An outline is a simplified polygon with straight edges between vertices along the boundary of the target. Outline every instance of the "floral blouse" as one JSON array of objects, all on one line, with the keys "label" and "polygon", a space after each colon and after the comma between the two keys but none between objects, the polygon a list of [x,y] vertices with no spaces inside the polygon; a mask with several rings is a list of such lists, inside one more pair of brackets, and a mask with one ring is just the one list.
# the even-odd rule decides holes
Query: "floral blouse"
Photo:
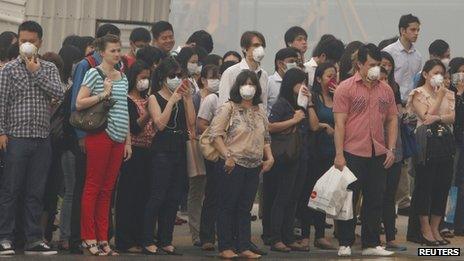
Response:
[{"label": "floral blouse", "polygon": [[[435,101],[435,97],[430,94],[427,90],[422,87],[419,87],[410,92],[408,99],[407,107],[408,113],[416,114],[414,110],[413,103],[413,99],[418,99],[419,102],[425,105],[429,108]],[[439,109],[439,114],[448,114],[455,110],[455,97],[453,92],[448,89],[443,99]],[[417,121],[417,127],[423,125],[422,121],[418,116]]]},{"label": "floral blouse", "polygon": [[262,106],[254,106],[248,109],[229,101],[220,107],[208,130],[210,131],[209,136],[212,143],[217,136],[222,136],[226,146],[231,153],[236,163],[241,166],[248,168],[255,168],[261,165],[263,160],[263,152],[264,146],[270,144],[271,140],[268,128],[268,120],[265,112]]}]

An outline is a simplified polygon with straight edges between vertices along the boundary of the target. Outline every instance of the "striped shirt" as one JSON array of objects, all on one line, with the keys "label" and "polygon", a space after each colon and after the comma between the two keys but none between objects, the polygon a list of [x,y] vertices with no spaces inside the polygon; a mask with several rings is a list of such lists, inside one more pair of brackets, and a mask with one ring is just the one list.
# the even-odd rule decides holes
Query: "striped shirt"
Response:
[{"label": "striped shirt", "polygon": [[64,92],[57,68],[53,63],[40,59],[40,69],[34,72],[30,72],[26,69],[26,65],[20,57],[4,65],[0,70],[0,135],[7,135],[20,138],[45,138],[49,136],[50,128],[50,119],[51,115],[50,104],[52,98],[59,100],[63,100]]},{"label": "striped shirt", "polygon": [[[113,82],[113,86],[111,94],[111,98],[115,100],[116,104],[109,111],[106,131],[110,138],[115,141],[121,143],[125,141],[129,128],[129,119],[127,99],[128,87],[128,83],[127,79],[124,75],[121,79]],[[82,85],[89,88],[92,96],[100,94],[104,91],[103,80],[96,69],[94,68],[88,70],[84,77]]]}]

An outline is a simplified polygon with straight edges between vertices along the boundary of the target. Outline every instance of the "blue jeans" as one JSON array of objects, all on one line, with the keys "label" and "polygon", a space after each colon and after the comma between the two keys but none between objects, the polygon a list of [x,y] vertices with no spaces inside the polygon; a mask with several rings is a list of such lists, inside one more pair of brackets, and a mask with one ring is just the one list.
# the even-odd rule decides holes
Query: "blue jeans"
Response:
[{"label": "blue jeans", "polygon": [[60,219],[60,240],[69,240],[71,232],[71,213],[72,209],[73,195],[75,183],[75,156],[70,150],[63,152],[62,156],[61,161],[64,179],[64,195],[62,204],[61,208]]},{"label": "blue jeans", "polygon": [[26,239],[29,245],[33,245],[42,240],[42,230],[40,221],[43,211],[43,202],[44,190],[50,165],[51,157],[51,147],[49,138],[21,138],[9,137],[9,141],[7,147],[5,155],[5,169],[0,184],[0,242],[14,242],[13,231],[15,227],[15,216],[19,194],[24,193],[24,231]]},{"label": "blue jeans", "polygon": [[[219,208],[217,224],[218,228],[218,236],[219,250],[221,251],[238,249],[239,253],[250,249],[251,235],[251,213],[259,182],[259,174],[260,168],[247,168],[236,165],[229,175],[223,170],[224,161],[221,161],[222,170],[220,174],[219,189],[220,193],[219,198]],[[236,239],[233,235],[237,235]]]}]

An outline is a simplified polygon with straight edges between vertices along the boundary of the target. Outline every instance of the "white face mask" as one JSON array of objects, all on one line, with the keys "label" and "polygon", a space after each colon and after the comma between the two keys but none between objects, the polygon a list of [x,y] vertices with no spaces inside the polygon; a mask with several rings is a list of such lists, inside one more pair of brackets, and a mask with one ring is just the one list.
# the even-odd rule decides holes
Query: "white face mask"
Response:
[{"label": "white face mask", "polygon": [[174,92],[177,88],[182,82],[182,79],[181,79],[176,76],[176,77],[172,79],[168,78],[167,77],[167,81],[166,79],[167,86],[171,92]]},{"label": "white face mask", "polygon": [[190,75],[197,74],[198,72],[198,66],[199,68],[198,64],[194,63],[188,63],[187,66],[188,71]]},{"label": "white face mask", "polygon": [[297,99],[297,105],[304,108],[307,108],[309,102],[309,98],[303,94],[303,90],[305,87],[303,84],[300,88]]},{"label": "white face mask", "polygon": [[256,48],[253,51],[253,59],[257,62],[262,62],[260,61],[264,58],[265,54],[264,48],[261,46]]},{"label": "white face mask", "polygon": [[142,79],[138,81],[136,86],[138,91],[141,92],[147,90],[149,87],[149,80],[147,79]]},{"label": "white face mask", "polygon": [[286,63],[286,71],[287,71],[293,68],[297,68],[298,66],[296,62],[292,62],[294,63]]},{"label": "white face mask", "polygon": [[251,100],[253,99],[256,92],[256,90],[254,86],[252,85],[242,85],[239,90],[241,97],[245,100]]},{"label": "white face mask", "polygon": [[464,72],[457,72],[459,73],[454,73],[452,76],[452,82],[454,86],[458,85],[459,82],[464,83]]},{"label": "white face mask", "polygon": [[442,85],[444,81],[444,77],[440,74],[435,74],[437,75],[433,75],[430,81],[431,86],[435,88],[436,89],[437,89]]},{"label": "white face mask", "polygon": [[29,58],[37,54],[37,47],[33,44],[29,42],[24,42],[26,43],[21,44],[19,48],[20,55],[25,57]]},{"label": "white face mask", "polygon": [[450,60],[450,58],[445,58],[441,59],[441,61],[444,65],[446,69],[448,69]]},{"label": "white face mask", "polygon": [[367,78],[371,81],[378,80],[380,77],[380,66],[374,66],[376,67],[371,67],[368,71]]},{"label": "white face mask", "polygon": [[220,83],[220,80],[218,79],[208,79],[207,82],[207,87],[206,87],[208,91],[215,93],[218,92]]}]

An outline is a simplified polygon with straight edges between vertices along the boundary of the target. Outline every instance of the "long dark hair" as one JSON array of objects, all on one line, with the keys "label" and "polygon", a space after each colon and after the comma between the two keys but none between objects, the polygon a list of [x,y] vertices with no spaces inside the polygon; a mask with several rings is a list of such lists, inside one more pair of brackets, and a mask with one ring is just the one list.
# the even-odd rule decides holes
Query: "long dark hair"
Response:
[{"label": "long dark hair", "polygon": [[298,68],[292,68],[286,72],[282,80],[279,96],[279,97],[284,99],[288,101],[295,110],[299,109],[293,89],[296,85],[305,82],[303,83],[307,84],[307,73],[306,73],[302,70]]},{"label": "long dark hair", "polygon": [[442,67],[444,72],[446,72],[446,68],[445,66],[440,60],[436,59],[430,59],[425,63],[421,73],[420,79],[418,83],[418,87],[422,86],[425,84],[426,80],[424,76],[423,75],[424,72],[428,73],[436,66],[440,66]]},{"label": "long dark hair", "polygon": [[[312,94],[313,103],[314,103],[319,95],[322,95],[322,86],[320,82],[316,79],[321,78],[322,80],[323,75],[327,69],[332,68],[334,68],[336,72],[336,68],[334,64],[330,62],[326,62],[321,64],[316,68],[316,69],[314,77],[314,81],[312,87],[313,96]],[[333,93],[329,91],[329,96],[333,98]]]},{"label": "long dark hair", "polygon": [[262,91],[260,84],[260,83],[256,74],[256,73],[250,70],[244,70],[239,73],[230,91],[230,98],[229,100],[237,104],[239,104],[242,102],[242,98],[240,94],[240,88],[241,86],[246,84],[247,80],[250,79],[252,83],[256,88],[255,96],[254,97],[252,101],[252,104],[256,106],[262,103],[261,97]]},{"label": "long dark hair", "polygon": [[198,55],[197,49],[193,47],[185,47],[183,48],[182,48],[178,55],[177,54],[176,59],[179,63],[181,67],[185,74],[188,74],[188,71],[187,66],[188,62],[191,58],[194,55]]},{"label": "long dark hair", "polygon": [[152,83],[151,93],[153,93],[161,90],[163,86],[165,80],[170,76],[176,73],[181,68],[178,62],[172,57],[168,57],[164,59],[163,59],[159,65],[154,71],[151,78],[152,79],[151,83]]},{"label": "long dark hair", "polygon": [[[132,91],[136,86],[137,84],[137,77],[142,71],[146,70],[150,70],[150,66],[143,61],[141,60],[136,60],[136,61],[129,69],[127,73],[128,85],[128,92]],[[143,98],[144,98],[148,95],[149,91],[149,89],[146,90],[140,93]]]},{"label": "long dark hair", "polygon": [[391,71],[387,74],[387,77],[388,83],[395,93],[399,93],[399,86],[396,81],[394,76],[395,66],[394,60],[392,56],[387,52],[385,51],[381,51],[381,58],[384,59],[388,60],[392,65],[392,67]]},{"label": "long dark hair", "polygon": [[58,53],[62,59],[64,63],[63,70],[63,75],[64,83],[66,84],[70,81],[72,73],[73,65],[78,62],[84,58],[84,54],[78,47],[71,45],[66,45],[68,46],[63,46]]},{"label": "long dark hair", "polygon": [[352,56],[363,44],[362,42],[358,41],[354,41],[349,43],[346,47],[344,52],[340,60],[340,81],[342,81],[351,77],[350,71],[352,70],[353,65],[352,60]]}]

